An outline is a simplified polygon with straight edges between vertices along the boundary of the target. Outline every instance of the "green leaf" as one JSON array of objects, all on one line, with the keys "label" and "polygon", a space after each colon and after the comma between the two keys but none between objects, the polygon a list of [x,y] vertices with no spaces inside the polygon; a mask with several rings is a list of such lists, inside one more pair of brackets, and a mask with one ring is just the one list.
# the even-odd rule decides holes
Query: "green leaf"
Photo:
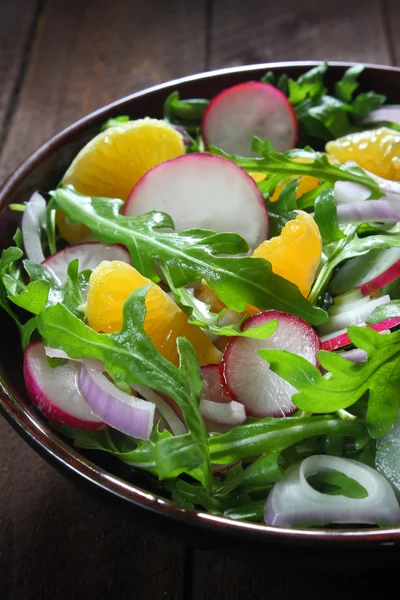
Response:
[{"label": "green leaf", "polygon": [[216,488],[214,493],[217,497],[229,493],[238,487],[244,489],[248,492],[265,489],[284,477],[284,473],[279,463],[280,457],[280,452],[271,452],[271,453],[263,455],[258,458],[249,466],[245,469],[240,470],[237,474],[232,477],[228,477],[226,481]]},{"label": "green leaf", "polygon": [[294,106],[309,97],[312,98],[320,95],[325,92],[323,80],[325,72],[326,72],[329,65],[325,62],[313,68],[299,77],[296,82],[290,78],[288,82],[289,92],[289,100]]},{"label": "green leaf", "polygon": [[196,99],[180,100],[179,93],[174,90],[167,98],[164,103],[164,117],[173,123],[176,118],[183,120],[200,122],[209,103],[209,100],[203,99]]},{"label": "green leaf", "polygon": [[32,281],[18,296],[7,296],[11,301],[18,306],[36,315],[40,313],[46,306],[48,299],[50,287],[48,282],[44,280]]},{"label": "green leaf", "polygon": [[121,115],[113,118],[108,119],[101,127],[100,132],[104,131],[109,128],[118,126],[122,123],[127,123],[130,119],[130,117],[125,115]]},{"label": "green leaf", "polygon": [[392,235],[371,235],[361,238],[356,235],[357,226],[353,225],[349,225],[344,228],[343,232],[346,237],[330,244],[325,247],[324,251],[328,259],[319,271],[317,278],[313,285],[312,289],[308,298],[310,302],[315,302],[324,291],[336,267],[344,261],[367,253],[371,251],[382,250],[394,247],[400,247],[400,236]]},{"label": "green leaf", "polygon": [[264,513],[265,505],[266,501],[265,500],[259,500],[249,504],[229,509],[226,510],[223,514],[225,517],[236,520],[242,520],[254,522],[262,522],[264,518]]},{"label": "green leaf", "polygon": [[17,247],[12,246],[2,251],[0,262],[0,271],[2,272],[6,270],[11,264],[17,261],[23,257],[23,251]]},{"label": "green leaf", "polygon": [[[386,96],[382,95],[376,93],[371,91],[371,92],[362,93],[357,96],[352,103],[352,109],[355,115],[362,117],[366,115],[384,104],[386,100]],[[369,127],[367,123],[366,125],[367,129]]]},{"label": "green leaf", "polygon": [[[72,359],[95,358],[102,361],[105,369],[118,387],[127,391],[130,383],[137,383],[163,393],[174,399],[182,411],[189,434],[161,440],[156,446],[156,460],[158,469],[166,478],[171,468],[173,473],[184,472],[198,479],[208,489],[211,484],[211,474],[207,443],[207,433],[199,411],[200,391],[202,385],[199,368],[194,350],[189,341],[179,337],[177,342],[180,359],[180,368],[175,367],[158,352],[150,338],[145,332],[143,326],[145,315],[145,298],[149,285],[132,293],[124,304],[124,325],[120,332],[111,334],[100,334],[91,329],[60,304],[47,308],[36,317],[39,332],[49,347],[63,349]],[[186,461],[191,452],[195,458],[188,467]],[[157,449],[160,443],[166,452],[161,456]]]},{"label": "green leaf", "polygon": [[364,65],[358,64],[360,65],[355,65],[347,69],[343,76],[341,80],[335,84],[335,93],[337,97],[341,100],[346,103],[350,103],[352,101],[353,95],[359,86],[357,80],[359,76],[365,68]]},{"label": "green leaf", "polygon": [[[247,171],[271,174],[278,173],[280,177],[280,182],[295,177],[306,175],[314,177],[324,182],[326,181],[332,184],[338,181],[351,181],[366,186],[371,192],[371,199],[378,198],[382,196],[379,184],[375,181],[360,168],[344,165],[330,165],[326,154],[321,154],[308,150],[297,150],[280,153],[276,152],[268,141],[263,141],[254,137],[253,144],[253,149],[261,158],[247,158],[229,154],[220,149],[211,146],[209,150],[213,153],[228,158]],[[305,158],[311,161],[306,163],[293,160],[297,158]]]},{"label": "green leaf", "polygon": [[124,244],[130,252],[133,264],[141,274],[155,281],[159,280],[155,265],[156,261],[167,267],[174,285],[178,287],[184,287],[200,277],[204,278],[223,303],[237,312],[243,312],[249,303],[261,309],[274,308],[294,314],[313,324],[320,324],[326,320],[326,312],[312,305],[301,294],[297,287],[281,277],[273,273],[269,262],[263,259],[246,256],[222,256],[247,252],[248,246],[245,240],[235,233],[216,233],[212,231],[196,229],[173,233],[159,232],[159,228],[171,228],[173,224],[170,218],[163,213],[152,212],[136,217],[126,217],[118,214],[124,202],[118,200],[93,198],[78,194],[68,187],[51,192],[57,203],[71,221],[85,224],[102,243],[109,244],[117,243]]},{"label": "green leaf", "polygon": [[294,211],[298,208],[297,204],[296,193],[300,178],[294,178],[296,179],[289,180],[284,186],[277,200],[273,202],[267,201],[267,206],[268,210],[273,209],[277,213],[284,213],[290,211]]},{"label": "green leaf", "polygon": [[167,269],[162,268],[163,273],[176,301],[180,306],[189,316],[189,323],[208,330],[212,334],[220,336],[239,336],[260,339],[266,339],[275,332],[279,322],[276,319],[262,325],[241,331],[241,325],[246,317],[239,314],[239,322],[226,325],[222,325],[221,321],[226,313],[226,308],[219,313],[211,312],[210,306],[197,299],[185,288],[175,288],[172,282]]},{"label": "green leaf", "polygon": [[351,498],[358,499],[369,497],[366,489],[359,483],[357,481],[338,471],[323,471],[310,476],[307,480],[310,486],[321,493],[333,495],[340,495]]},{"label": "green leaf", "polygon": [[366,321],[366,323],[371,324],[376,324],[389,319],[396,318],[400,318],[400,300],[393,300],[375,308],[371,314]]},{"label": "green leaf", "polygon": [[345,237],[338,224],[337,219],[337,211],[333,191],[332,189],[327,189],[322,191],[315,201],[315,208],[314,219],[318,226],[324,244],[339,240]]},{"label": "green leaf", "polygon": [[353,363],[332,352],[322,351],[318,352],[318,359],[322,367],[330,373],[329,377],[323,376],[317,368],[300,356],[281,350],[258,350],[261,357],[268,361],[271,369],[295,387],[300,392],[293,395],[292,400],[299,409],[315,413],[330,413],[349,407],[369,391],[367,418],[368,431],[373,438],[384,435],[395,422],[399,406],[399,398],[396,390],[400,384],[400,332],[382,336],[370,328],[353,326],[348,328],[348,334],[351,341],[355,346],[366,351],[369,359],[364,363]]},{"label": "green leaf", "polygon": [[283,450],[304,439],[331,434],[355,438],[358,445],[363,445],[369,438],[364,424],[358,420],[354,421],[343,420],[333,416],[322,415],[324,416],[300,417],[289,417],[281,419],[270,417],[255,420],[236,427],[225,434],[215,435],[209,439],[209,447],[211,462],[215,464],[228,464],[246,458]]}]

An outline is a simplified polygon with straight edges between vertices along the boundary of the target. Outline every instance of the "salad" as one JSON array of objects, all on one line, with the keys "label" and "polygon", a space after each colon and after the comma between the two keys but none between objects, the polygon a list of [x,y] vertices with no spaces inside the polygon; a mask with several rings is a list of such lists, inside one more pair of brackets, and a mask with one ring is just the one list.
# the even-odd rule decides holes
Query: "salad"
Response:
[{"label": "salad", "polygon": [[27,202],[8,207],[21,213],[21,225],[0,260],[0,306],[19,328],[27,394],[55,429],[78,448],[106,452],[136,471],[144,471],[153,490],[185,508],[282,527],[304,527],[369,525],[382,527],[400,525],[400,330],[400,106],[387,106],[385,97],[373,91],[357,92],[362,65],[350,67],[330,91],[324,85],[326,62],[294,80],[269,72],[259,81],[249,81],[230,87],[210,99],[181,99],[177,91],[165,99],[163,119],[116,117],[106,122],[99,133],[78,153],[55,190],[37,190]]}]

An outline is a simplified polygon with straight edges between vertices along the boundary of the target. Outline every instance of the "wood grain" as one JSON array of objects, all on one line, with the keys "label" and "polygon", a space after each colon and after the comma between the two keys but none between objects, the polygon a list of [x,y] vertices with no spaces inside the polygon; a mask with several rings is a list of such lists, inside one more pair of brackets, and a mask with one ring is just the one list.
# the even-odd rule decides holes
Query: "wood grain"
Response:
[{"label": "wood grain", "polygon": [[187,74],[205,69],[205,0],[192,3],[182,0],[167,2],[160,0],[147,0],[143,2],[99,0],[95,3],[90,0],[47,0],[34,41],[24,84],[0,159],[0,181],[28,154],[57,131],[94,109],[135,91]]},{"label": "wood grain", "polygon": [[35,600],[40,599],[75,600],[113,598],[128,599],[180,600],[183,596],[184,548],[179,544],[125,521],[115,510],[75,487],[60,475],[23,442],[4,420],[0,418],[0,494],[2,506],[0,524],[0,583],[1,597],[8,600]]},{"label": "wood grain", "polygon": [[393,64],[400,66],[400,39],[398,33],[400,25],[400,4],[398,0],[382,0],[383,11],[385,19],[387,35],[392,57]]},{"label": "wood grain", "polygon": [[211,33],[210,66],[214,68],[270,61],[297,60],[334,60],[361,61],[385,64],[391,63],[381,7],[379,0],[321,0],[317,3],[313,0],[284,0],[265,2],[258,0],[214,0],[211,18]]},{"label": "wood grain", "polygon": [[5,0],[0,3],[0,121],[0,148],[5,128],[5,123],[9,114],[10,105],[17,90],[19,83],[19,79],[29,45],[30,35],[37,11],[37,0]]}]

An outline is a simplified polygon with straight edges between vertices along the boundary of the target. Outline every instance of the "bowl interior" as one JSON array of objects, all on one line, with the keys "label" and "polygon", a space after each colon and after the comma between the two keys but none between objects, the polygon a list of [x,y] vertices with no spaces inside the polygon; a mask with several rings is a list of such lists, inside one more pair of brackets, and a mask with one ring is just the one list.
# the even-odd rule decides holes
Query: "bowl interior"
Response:
[{"label": "bowl interior", "polygon": [[[336,546],[373,545],[400,542],[400,530],[315,531],[307,530],[287,530],[248,523],[240,523],[198,512],[182,510],[158,495],[157,485],[152,478],[141,472],[132,470],[118,461],[99,453],[77,452],[50,428],[45,420],[27,400],[22,377],[22,358],[18,334],[12,322],[2,313],[2,334],[0,341],[0,407],[4,415],[23,437],[40,453],[68,476],[105,496],[107,500],[115,502],[134,512],[134,508],[141,508],[140,517],[149,517],[153,525],[182,536],[193,543],[193,531],[197,532],[196,545],[220,545],[226,543],[242,543],[246,540],[259,546],[298,544],[323,547],[328,551]],[[269,69],[296,77],[316,63],[281,63],[274,65],[258,65],[203,74],[168,83],[123,99],[92,114],[71,126],[47,142],[21,165],[0,189],[0,249],[8,247],[19,221],[19,214],[7,210],[8,203],[25,201],[35,190],[48,191],[56,186],[70,162],[87,141],[97,134],[102,123],[109,118],[126,113],[133,119],[145,116],[162,117],[162,104],[170,92],[178,89],[182,98],[199,97],[209,98],[228,86],[241,82],[259,78]],[[386,95],[390,103],[400,103],[400,69],[368,66],[360,78],[360,91],[375,90]],[[328,71],[330,85],[337,80],[349,65],[332,63]]]}]

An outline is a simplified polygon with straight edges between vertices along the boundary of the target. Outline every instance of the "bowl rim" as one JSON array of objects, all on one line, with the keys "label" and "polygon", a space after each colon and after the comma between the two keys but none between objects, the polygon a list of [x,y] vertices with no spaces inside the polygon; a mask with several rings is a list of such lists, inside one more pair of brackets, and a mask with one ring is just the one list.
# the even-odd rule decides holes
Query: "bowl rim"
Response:
[{"label": "bowl rim", "polygon": [[[13,391],[1,374],[0,381],[0,410],[5,418],[24,439],[40,454],[55,466],[59,466],[64,473],[82,478],[94,488],[103,490],[117,499],[170,520],[215,533],[215,526],[228,537],[242,535],[266,544],[280,542],[295,544],[311,545],[330,549],[345,545],[353,548],[358,545],[393,545],[395,541],[400,541],[400,528],[376,529],[292,529],[230,519],[201,511],[181,508],[172,502],[138,487],[103,469],[62,440],[35,411],[23,397]],[[79,119],[47,140],[26,158],[9,176],[0,187],[0,215],[6,210],[8,197],[24,178],[61,144],[67,141],[71,134],[75,134],[102,119],[115,109],[119,109],[136,99],[159,91],[173,89],[183,84],[204,79],[211,79],[231,74],[248,73],[269,69],[281,69],[297,67],[307,69],[319,65],[324,61],[283,61],[285,62],[264,63],[212,70],[174,79],[131,94],[98,109]],[[383,71],[398,74],[400,83],[400,67],[396,67],[363,62],[367,70]],[[329,61],[329,67],[342,69],[361,63],[355,62]]]}]

